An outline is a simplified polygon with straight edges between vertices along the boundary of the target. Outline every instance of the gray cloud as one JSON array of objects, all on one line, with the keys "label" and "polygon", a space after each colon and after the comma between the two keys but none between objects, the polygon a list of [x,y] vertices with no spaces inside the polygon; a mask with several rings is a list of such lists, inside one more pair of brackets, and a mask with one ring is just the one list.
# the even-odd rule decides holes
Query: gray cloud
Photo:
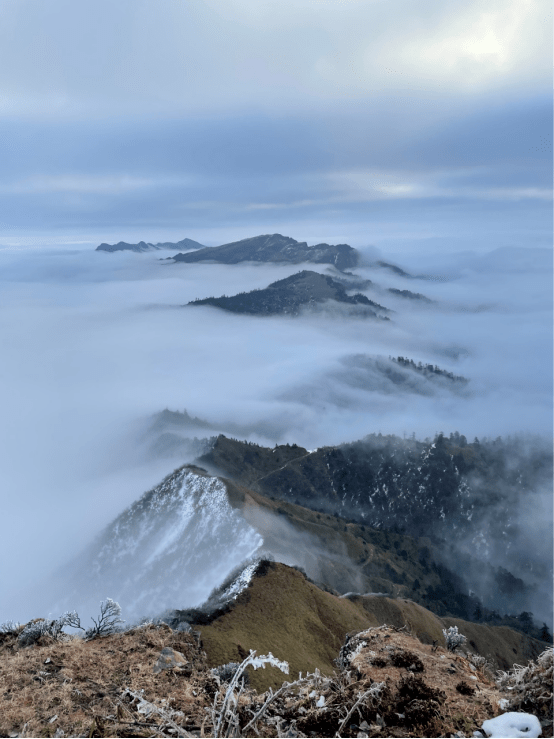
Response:
[{"label": "gray cloud", "polygon": [[65,0],[56,0],[46,8],[36,0],[5,3],[2,28],[4,115],[55,117],[75,116],[98,117],[143,112],[147,100],[149,114],[227,110],[249,108],[276,111],[363,99],[386,92],[416,94],[423,92],[464,97],[515,86],[531,90],[549,82],[550,39],[548,17],[547,5],[494,0],[484,14],[481,3],[428,2],[423,9],[404,0],[393,8],[382,3],[264,2],[254,8],[248,0],[233,0],[223,6],[217,1],[168,2],[155,7],[126,0],[116,6],[105,1],[73,4]]}]

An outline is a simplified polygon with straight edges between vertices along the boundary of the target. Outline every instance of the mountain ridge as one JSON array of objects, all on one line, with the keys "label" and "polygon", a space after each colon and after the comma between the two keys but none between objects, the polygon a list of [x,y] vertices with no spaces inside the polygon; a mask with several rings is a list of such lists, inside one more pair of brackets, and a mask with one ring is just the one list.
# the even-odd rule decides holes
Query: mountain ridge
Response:
[{"label": "mountain ridge", "polygon": [[183,240],[174,243],[170,242],[160,242],[156,244],[148,242],[141,241],[135,244],[125,242],[121,241],[116,244],[101,243],[96,249],[96,251],[103,251],[111,253],[118,251],[131,251],[139,253],[150,251],[166,249],[202,249],[206,247],[198,242],[185,237]]},{"label": "mountain ridge", "polygon": [[[464,576],[443,573],[450,584],[424,588],[417,595],[420,602],[441,615],[446,615],[445,609],[458,609],[458,616],[470,619],[477,604],[467,598],[468,587],[490,609],[533,611],[532,603],[548,604],[548,583],[551,579],[550,563],[534,560],[532,550],[517,543],[518,527],[517,502],[525,493],[543,485],[551,476],[552,456],[548,448],[523,450],[518,442],[469,443],[459,434],[447,439],[439,434],[433,443],[373,434],[357,442],[309,451],[295,445],[280,445],[272,449],[219,436],[210,451],[199,457],[198,463],[214,473],[231,479],[277,501],[298,504],[326,516],[333,515],[388,535],[398,532],[416,539],[427,538],[439,549],[434,567],[458,571]],[[407,559],[421,556],[398,544],[400,553]],[[430,565],[429,553],[422,559]],[[493,565],[494,560],[502,562],[502,567]],[[545,609],[542,619],[550,621]]]},{"label": "mountain ridge", "polygon": [[356,266],[359,260],[358,251],[346,244],[331,245],[323,243],[312,246],[308,246],[307,242],[299,242],[292,238],[277,234],[265,234],[213,247],[206,247],[193,253],[175,255],[172,259],[176,262],[192,263],[203,261],[212,261],[228,264],[236,264],[244,261],[267,262],[285,262],[294,263],[309,262],[332,265],[341,271]]},{"label": "mountain ridge", "polygon": [[266,288],[238,294],[230,297],[222,296],[218,298],[211,297],[188,302],[188,306],[210,305],[230,312],[254,315],[272,315],[281,314],[298,315],[301,309],[313,309],[329,301],[352,306],[367,316],[389,320],[386,315],[390,310],[370,300],[363,294],[348,295],[343,284],[329,276],[308,270],[304,270],[295,274],[272,283]]},{"label": "mountain ridge", "polygon": [[[496,629],[459,622],[460,632],[474,626],[464,643],[453,650],[443,621],[410,601],[368,597],[358,601],[338,598],[317,588],[298,571],[281,564],[260,561],[248,585],[225,613],[194,631],[177,611],[165,619],[109,629],[101,638],[83,639],[67,633],[46,635],[36,629],[51,622],[39,618],[25,625],[9,622],[0,628],[0,680],[5,689],[0,692],[0,735],[5,736],[151,736],[252,736],[316,736],[373,737],[473,736],[488,720],[507,710],[532,712],[502,715],[533,723],[544,736],[552,736],[552,649],[508,629]],[[495,682],[492,671],[499,666],[510,671]],[[31,645],[25,647],[20,637],[33,633]],[[532,660],[525,669],[512,664]]]}]

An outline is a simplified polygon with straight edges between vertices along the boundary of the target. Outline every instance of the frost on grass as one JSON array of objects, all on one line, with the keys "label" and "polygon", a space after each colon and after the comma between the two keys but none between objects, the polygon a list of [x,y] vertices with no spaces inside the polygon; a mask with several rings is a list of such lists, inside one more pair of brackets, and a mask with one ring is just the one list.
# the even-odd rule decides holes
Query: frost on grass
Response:
[{"label": "frost on grass", "polygon": [[22,627],[21,623],[11,620],[10,620],[0,624],[0,633],[16,633],[20,631]]},{"label": "frost on grass", "polygon": [[452,626],[448,629],[443,629],[443,633],[445,638],[446,646],[449,651],[454,651],[461,646],[466,642],[466,638],[463,634],[459,633],[457,626]]},{"label": "frost on grass", "polygon": [[[232,736],[240,736],[240,721],[237,709],[240,699],[245,687],[243,676],[247,667],[251,666],[255,669],[265,668],[267,664],[276,667],[286,674],[290,673],[288,662],[278,660],[272,654],[256,656],[256,652],[251,650],[250,653],[236,669],[223,696],[221,704],[218,706],[219,692],[215,695],[212,711],[213,737]],[[270,690],[270,697],[246,727],[246,729],[253,727],[272,701],[272,697],[276,697],[280,692],[273,694]],[[288,682],[283,684],[289,686]]]},{"label": "frost on grass", "polygon": [[67,637],[64,628],[69,627],[80,628],[80,621],[76,611],[69,611],[54,619],[37,619],[27,624],[21,631],[18,637],[19,643],[23,646],[29,646],[35,643],[43,637],[49,637],[57,641]]},{"label": "frost on grass", "polygon": [[509,707],[513,710],[531,712],[543,719],[552,720],[553,686],[554,648],[548,648],[540,654],[535,661],[530,661],[527,666],[514,665],[512,669],[507,672],[499,672],[497,684],[508,695]]}]

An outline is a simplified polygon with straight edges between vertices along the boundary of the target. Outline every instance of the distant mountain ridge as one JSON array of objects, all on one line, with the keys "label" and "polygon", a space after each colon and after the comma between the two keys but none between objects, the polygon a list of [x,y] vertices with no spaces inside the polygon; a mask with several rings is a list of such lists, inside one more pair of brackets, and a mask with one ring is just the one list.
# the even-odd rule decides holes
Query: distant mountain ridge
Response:
[{"label": "distant mountain ridge", "polygon": [[[256,480],[259,473],[272,468],[277,472],[300,462],[314,482],[314,472],[322,479],[321,470],[311,470],[310,454],[300,447],[285,445],[266,450],[254,444],[241,444],[240,454],[232,459],[234,450],[231,440],[222,439],[217,450],[220,467],[225,459],[242,467],[250,483],[246,486],[224,477],[211,476],[205,469],[190,464],[179,468],[142,496],[107,526],[87,550],[53,578],[51,593],[60,599],[54,611],[76,604],[91,607],[109,591],[131,617],[160,615],[167,609],[201,609],[203,613],[220,612],[246,588],[260,559],[271,559],[301,568],[319,587],[349,596],[360,593],[410,599],[439,615],[471,619],[481,605],[475,594],[469,593],[460,575],[443,564],[440,550],[429,538],[419,538],[396,531],[384,531],[313,508],[313,502],[299,490],[302,503],[283,499],[268,475]],[[478,620],[490,621],[484,607]],[[280,500],[269,496],[266,490],[276,493]],[[331,457],[324,451],[323,463]],[[263,479],[264,493],[258,492]],[[514,618],[516,629],[522,625]]]},{"label": "distant mountain ridge", "polygon": [[304,262],[309,262],[323,264],[331,264],[341,271],[358,265],[359,256],[357,250],[346,244],[331,245],[324,243],[310,246],[305,242],[299,242],[292,238],[277,234],[267,234],[249,238],[215,247],[206,247],[193,253],[175,255],[174,261],[190,263],[205,261],[214,261],[219,263],[234,264],[245,261],[268,262],[286,262],[296,264]]},{"label": "distant mountain ridge", "polygon": [[435,302],[421,293],[417,293],[407,290],[403,290],[395,288],[388,288],[388,292],[398,297],[414,300],[418,300],[427,303],[431,303]]},{"label": "distant mountain ridge", "polygon": [[[444,554],[443,564],[454,563],[471,589],[482,597],[486,607],[533,611],[532,603],[551,601],[552,563],[535,558],[533,552],[518,539],[520,523],[517,510],[524,499],[552,482],[552,450],[514,440],[467,443],[465,437],[455,433],[448,440],[440,433],[433,442],[372,434],[359,441],[310,451],[295,445],[282,445],[272,449],[219,436],[211,451],[198,459],[198,464],[217,474],[222,474],[264,495],[301,505],[324,514],[331,513],[375,529],[425,537],[437,543]],[[441,608],[454,597],[447,588],[426,592],[420,603],[441,615]],[[492,553],[503,566],[494,568],[490,563]],[[544,594],[537,600],[534,595],[538,588]],[[458,612],[465,619],[472,613]]]},{"label": "distant mountain ridge", "polygon": [[192,301],[187,305],[209,305],[236,313],[259,315],[287,314],[296,316],[302,308],[316,306],[330,299],[339,303],[363,307],[368,316],[386,318],[381,314],[389,313],[388,309],[370,300],[360,292],[351,296],[347,294],[343,283],[316,272],[305,270],[296,274],[270,284],[267,288],[231,296],[211,297]]},{"label": "distant mountain ridge", "polygon": [[[302,567],[316,583],[340,593],[353,592],[388,594],[393,597],[419,596],[411,587],[415,580],[430,588],[439,589],[444,573],[429,567],[433,557],[427,546],[408,535],[382,532],[284,500],[274,500],[254,489],[225,478],[210,475],[201,467],[185,464],[133,503],[104,529],[94,542],[69,566],[70,578],[64,580],[59,607],[90,600],[92,605],[110,592],[128,614],[137,616],[159,614],[168,608],[198,607],[210,598],[213,588],[225,584],[216,600],[217,608],[248,583],[248,573],[242,573],[254,561],[265,556]],[[275,449],[274,464],[283,464],[305,449],[280,447]],[[247,453],[256,458],[257,445],[248,445]],[[454,574],[448,573],[453,588],[458,584]],[[455,608],[450,615],[463,615]]]},{"label": "distant mountain ridge", "polygon": [[169,242],[160,242],[156,244],[141,241],[136,244],[133,244],[121,241],[113,245],[105,243],[100,244],[95,251],[103,251],[111,253],[118,251],[131,251],[139,253],[150,251],[165,249],[202,249],[206,246],[188,238],[175,243]]}]

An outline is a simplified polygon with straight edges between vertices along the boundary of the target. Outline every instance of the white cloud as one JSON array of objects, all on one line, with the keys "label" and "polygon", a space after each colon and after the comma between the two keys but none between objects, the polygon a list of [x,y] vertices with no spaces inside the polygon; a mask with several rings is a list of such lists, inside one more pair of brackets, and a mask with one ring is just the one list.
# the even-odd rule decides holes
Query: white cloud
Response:
[{"label": "white cloud", "polygon": [[[449,310],[391,304],[384,288],[407,286],[388,273],[363,267],[357,271],[375,281],[370,297],[398,310],[390,324],[329,315],[303,318],[239,316],[208,308],[177,308],[199,296],[230,294],[262,287],[303,267],[286,265],[167,264],[156,254],[107,254],[60,249],[1,251],[0,342],[5,349],[0,366],[2,481],[11,528],[0,542],[0,554],[6,561],[17,547],[23,554],[9,574],[0,609],[16,602],[13,587],[70,555],[131,501],[172,470],[173,462],[148,468],[122,440],[136,421],[166,407],[183,410],[217,423],[272,423],[282,440],[314,447],[360,438],[373,431],[426,434],[457,429],[469,437],[504,434],[523,429],[551,432],[551,264],[547,250],[491,253],[484,259],[468,257],[461,267],[441,266],[439,274],[457,273],[452,281],[410,281],[409,289],[427,294]],[[348,354],[402,354],[433,362],[471,378],[472,398],[383,397],[353,390],[342,406],[278,400],[278,396],[305,385],[317,389],[320,376]],[[418,273],[423,269],[419,250],[404,267]],[[452,346],[469,350],[458,362],[452,357]],[[496,307],[480,313],[469,310],[486,301]],[[322,233],[308,242],[331,241],[331,235]],[[425,270],[437,274],[438,255]]]},{"label": "white cloud", "polygon": [[501,187],[467,184],[463,181],[485,175],[490,171],[484,167],[461,167],[456,169],[442,170],[409,171],[358,169],[331,172],[327,177],[329,188],[333,193],[328,200],[339,202],[349,201],[356,202],[368,200],[418,198],[468,198],[494,200],[512,200],[527,199],[552,200],[552,188],[512,186]]}]

